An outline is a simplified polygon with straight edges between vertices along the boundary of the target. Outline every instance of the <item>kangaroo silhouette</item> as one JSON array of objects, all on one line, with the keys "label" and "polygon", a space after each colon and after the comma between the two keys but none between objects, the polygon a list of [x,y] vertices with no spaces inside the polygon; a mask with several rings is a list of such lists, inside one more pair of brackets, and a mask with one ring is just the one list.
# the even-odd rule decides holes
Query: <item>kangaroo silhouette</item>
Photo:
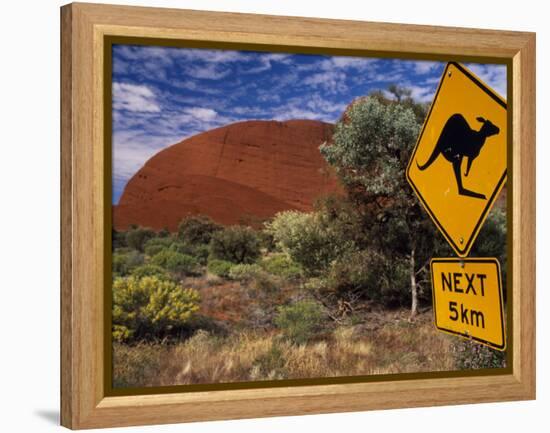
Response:
[{"label": "kangaroo silhouette", "polygon": [[458,188],[458,194],[481,199],[486,199],[485,195],[467,189],[462,185],[461,166],[464,157],[468,158],[466,170],[464,175],[468,176],[473,162],[478,156],[488,137],[499,134],[500,129],[490,121],[480,117],[475,118],[483,124],[479,131],[471,129],[464,117],[460,113],[455,113],[449,117],[444,126],[439,137],[436,145],[431,155],[425,163],[421,166],[417,160],[417,165],[420,170],[425,170],[442,154],[446,160],[452,164]]}]

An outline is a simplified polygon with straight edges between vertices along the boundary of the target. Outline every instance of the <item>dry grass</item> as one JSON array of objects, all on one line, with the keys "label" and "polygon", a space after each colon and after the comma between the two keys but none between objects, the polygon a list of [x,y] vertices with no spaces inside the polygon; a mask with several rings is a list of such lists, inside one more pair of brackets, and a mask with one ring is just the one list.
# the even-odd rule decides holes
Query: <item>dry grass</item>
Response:
[{"label": "dry grass", "polygon": [[222,338],[200,331],[187,341],[175,345],[141,344],[133,347],[116,344],[114,348],[114,368],[115,386],[154,386],[282,379],[309,378],[433,371],[446,371],[455,369],[451,348],[451,338],[437,331],[431,322],[431,312],[420,315],[413,323],[407,320],[407,311],[375,315],[369,325],[341,325],[321,339],[302,345],[296,345],[284,340],[275,333],[244,331]]}]

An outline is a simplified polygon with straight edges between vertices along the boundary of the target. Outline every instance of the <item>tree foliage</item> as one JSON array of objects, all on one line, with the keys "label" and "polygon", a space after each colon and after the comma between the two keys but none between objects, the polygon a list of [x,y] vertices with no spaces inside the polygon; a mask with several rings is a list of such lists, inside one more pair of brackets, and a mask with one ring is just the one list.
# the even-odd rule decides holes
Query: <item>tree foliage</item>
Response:
[{"label": "tree foliage", "polygon": [[199,215],[197,216],[191,216],[182,220],[178,227],[178,239],[188,245],[209,244],[213,234],[223,228],[222,226],[216,223],[207,216]]},{"label": "tree foliage", "polygon": [[156,235],[154,231],[150,229],[146,228],[139,227],[135,227],[130,230],[126,232],[126,243],[129,247],[139,251],[143,253],[145,243]]},{"label": "tree foliage", "polygon": [[292,260],[298,264],[310,275],[318,275],[329,267],[330,263],[336,259],[352,246],[351,241],[344,242],[339,233],[329,222],[327,215],[322,212],[315,212],[305,213],[297,211],[284,211],[276,215],[272,221],[266,224],[266,229],[273,237],[277,245],[281,250],[289,255]]},{"label": "tree foliage", "polygon": [[507,275],[507,228],[506,214],[501,208],[494,208],[489,215],[482,227],[471,251],[471,256],[484,257],[495,257],[499,262],[501,269],[502,281],[504,298],[506,299]]},{"label": "tree foliage", "polygon": [[213,233],[210,243],[210,256],[215,259],[223,260],[235,263],[254,263],[260,255],[260,241],[254,230],[249,227],[239,226],[231,226]]},{"label": "tree foliage", "polygon": [[[364,97],[353,103],[336,127],[332,142],[322,145],[320,149],[327,162],[334,167],[339,177],[345,186],[350,200],[359,210],[363,222],[361,226],[366,243],[365,247],[375,251],[389,263],[408,264],[409,287],[412,314],[416,313],[418,297],[427,268],[429,259],[437,249],[445,250],[440,238],[419,204],[405,178],[406,167],[420,129],[418,117],[410,106],[410,100],[405,104],[398,97],[396,101],[385,99],[380,95]],[[391,266],[384,267],[391,271]]]},{"label": "tree foliage", "polygon": [[410,194],[405,181],[404,170],[419,132],[420,127],[412,110],[397,103],[382,104],[378,98],[368,97],[353,103],[342,120],[336,125],[332,144],[322,145],[320,149],[327,162],[335,168],[338,175],[351,193],[360,195],[362,201],[371,201],[384,197],[399,197]]}]

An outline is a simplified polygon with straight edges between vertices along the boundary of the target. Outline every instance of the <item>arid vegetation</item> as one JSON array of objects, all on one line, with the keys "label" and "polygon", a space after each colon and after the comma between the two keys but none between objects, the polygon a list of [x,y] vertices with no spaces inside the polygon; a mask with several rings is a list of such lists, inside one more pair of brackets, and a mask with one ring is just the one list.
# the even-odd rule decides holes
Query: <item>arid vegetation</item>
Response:
[{"label": "arid vegetation", "polygon": [[[389,100],[378,93],[354,102],[336,126],[334,137],[319,149],[345,186],[346,194],[320,198],[313,212],[283,211],[254,229],[245,225],[222,226],[205,216],[184,217],[176,233],[158,232],[139,227],[113,234],[113,332],[114,386],[123,387],[325,377],[497,367],[504,365],[504,356],[482,346],[437,332],[432,323],[429,258],[452,254],[419,205],[405,181],[404,171],[426,108],[413,102],[405,90],[395,89],[399,97]],[[494,209],[480,233],[473,254],[498,257],[505,271],[506,219],[501,209]]]}]

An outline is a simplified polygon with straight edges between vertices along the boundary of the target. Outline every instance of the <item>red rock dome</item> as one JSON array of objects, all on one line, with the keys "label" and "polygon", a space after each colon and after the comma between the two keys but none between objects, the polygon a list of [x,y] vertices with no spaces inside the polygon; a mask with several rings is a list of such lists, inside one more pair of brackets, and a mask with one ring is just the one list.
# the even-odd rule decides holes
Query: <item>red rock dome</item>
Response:
[{"label": "red rock dome", "polygon": [[319,145],[330,139],[334,128],[331,124],[309,120],[292,120],[284,122],[270,121],[247,121],[235,123],[196,135],[161,151],[151,158],[129,181],[117,206],[113,206],[113,224],[116,229],[123,230],[134,224],[159,230],[165,227],[174,232],[182,218],[189,215],[204,214],[223,224],[252,223],[267,219],[279,211],[291,209],[309,211],[317,197],[342,190],[329,166],[325,162],[318,149]]}]

